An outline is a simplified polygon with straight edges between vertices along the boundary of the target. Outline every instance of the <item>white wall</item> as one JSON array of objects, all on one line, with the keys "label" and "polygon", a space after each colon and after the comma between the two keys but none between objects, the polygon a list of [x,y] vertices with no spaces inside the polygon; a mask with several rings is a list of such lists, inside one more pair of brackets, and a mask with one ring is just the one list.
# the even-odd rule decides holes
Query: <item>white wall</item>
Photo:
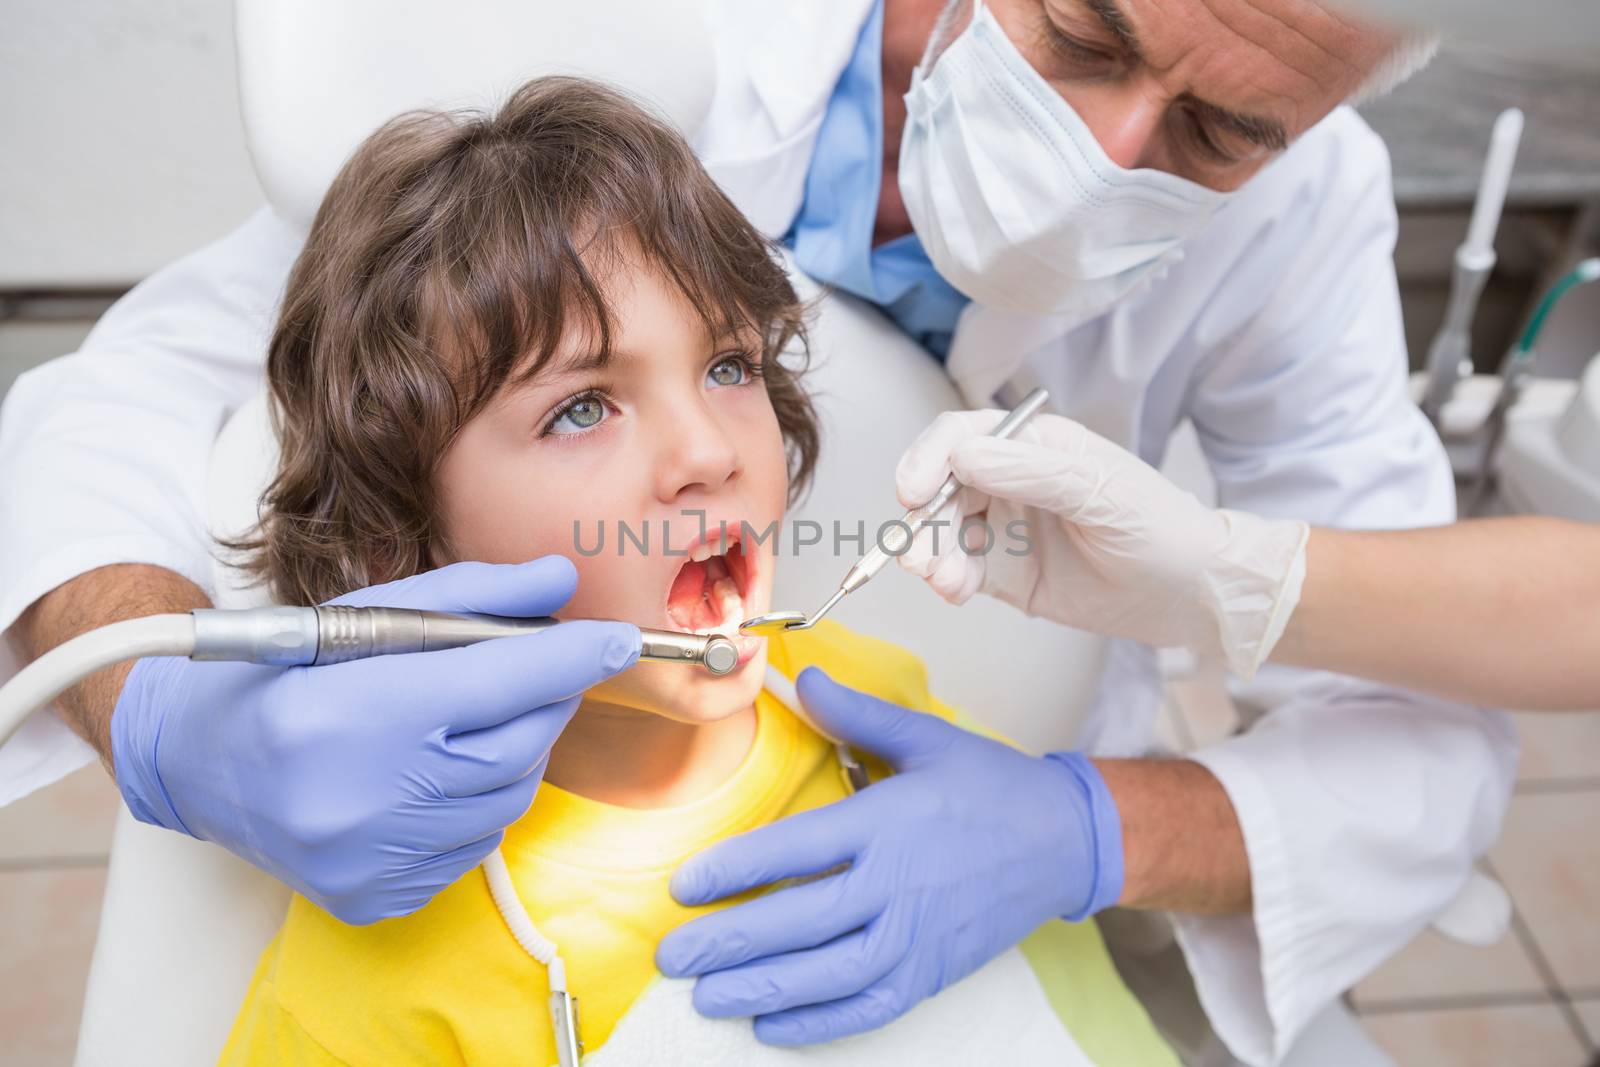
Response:
[{"label": "white wall", "polygon": [[7,0],[0,26],[0,288],[125,288],[161,265],[232,229],[261,199],[245,150],[236,97],[231,0]]}]

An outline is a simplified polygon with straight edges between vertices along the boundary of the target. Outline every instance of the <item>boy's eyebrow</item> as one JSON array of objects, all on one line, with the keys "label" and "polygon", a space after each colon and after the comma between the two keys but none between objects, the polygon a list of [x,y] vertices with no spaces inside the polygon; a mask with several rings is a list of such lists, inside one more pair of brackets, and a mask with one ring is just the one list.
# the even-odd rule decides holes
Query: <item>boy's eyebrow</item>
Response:
[{"label": "boy's eyebrow", "polygon": [[548,359],[529,372],[522,374],[521,379],[524,384],[531,384],[551,378],[582,375],[604,368],[613,362],[614,353],[597,347],[584,347]]},{"label": "boy's eyebrow", "polygon": [[610,363],[613,353],[601,348],[589,348],[553,364],[553,369],[558,373],[566,374],[585,373],[601,369]]}]

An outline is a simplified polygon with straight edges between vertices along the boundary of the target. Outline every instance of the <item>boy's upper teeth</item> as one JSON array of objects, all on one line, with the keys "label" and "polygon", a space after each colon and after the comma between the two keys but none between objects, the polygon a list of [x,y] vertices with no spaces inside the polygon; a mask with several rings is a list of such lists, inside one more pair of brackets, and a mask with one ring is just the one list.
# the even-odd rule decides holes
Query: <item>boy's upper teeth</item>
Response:
[{"label": "boy's upper teeth", "polygon": [[690,551],[689,558],[694,562],[704,562],[713,556],[725,555],[730,548],[731,542],[718,534]]}]

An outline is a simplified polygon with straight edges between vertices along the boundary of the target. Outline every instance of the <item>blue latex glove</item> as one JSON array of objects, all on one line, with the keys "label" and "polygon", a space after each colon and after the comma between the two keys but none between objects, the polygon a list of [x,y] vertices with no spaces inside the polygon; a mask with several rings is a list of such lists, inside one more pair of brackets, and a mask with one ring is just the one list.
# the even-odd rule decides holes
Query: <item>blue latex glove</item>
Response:
[{"label": "blue latex glove", "polygon": [[[218,843],[283,881],[347,923],[366,923],[415,911],[496,848],[506,827],[529,809],[553,744],[577,707],[579,693],[636,661],[641,639],[632,625],[579,621],[538,634],[500,639],[457,649],[298,669],[149,657],[134,665],[110,721],[114,771],[124,799],[138,819]],[[572,596],[577,574],[568,559],[548,557],[521,565],[459,564],[343,597],[334,603],[527,616],[550,615]]]},{"label": "blue latex glove", "polygon": [[813,667],[796,684],[808,715],[823,731],[886,759],[898,773],[848,798],[721,842],[688,861],[674,873],[670,890],[682,904],[697,905],[787,878],[811,875],[848,862],[849,869],[696,919],[670,933],[657,949],[657,967],[670,977],[698,976],[693,1003],[707,1017],[755,1016],[755,1035],[766,1044],[801,1046],[880,1027],[1007,950],[1050,918],[1082,919],[1116,902],[1122,887],[1122,849],[1119,817],[1100,773],[1077,752],[1035,757],[837,684]]}]

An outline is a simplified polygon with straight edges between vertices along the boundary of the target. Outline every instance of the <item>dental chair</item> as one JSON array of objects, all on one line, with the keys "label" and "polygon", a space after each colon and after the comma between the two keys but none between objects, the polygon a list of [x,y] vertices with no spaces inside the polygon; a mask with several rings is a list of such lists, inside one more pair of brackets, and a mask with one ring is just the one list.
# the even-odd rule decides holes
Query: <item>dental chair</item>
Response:
[{"label": "dental chair", "polygon": [[[236,26],[242,110],[254,162],[269,203],[283,224],[304,233],[332,176],[355,145],[382,121],[411,107],[493,105],[529,76],[574,72],[618,84],[651,103],[691,134],[712,106],[716,68],[700,6],[627,0],[460,0],[450,5],[388,0],[237,0]],[[290,894],[283,886],[220,848],[139,824],[123,809],[115,830],[106,894],[80,1030],[77,1062],[85,1067],[184,1067],[215,1062],[258,957],[284,916]],[[835,616],[859,630],[894,640],[924,657],[934,691],[1035,751],[1069,746],[1091,699],[1104,653],[1103,641],[1024,616],[1001,603],[981,599],[954,609],[895,567],[843,604]],[[899,514],[891,477],[902,448],[939,412],[962,404],[940,368],[877,313],[848,298],[832,296],[821,305],[813,334],[814,365],[807,381],[823,422],[823,451],[813,491],[793,518],[874,524]],[[263,394],[238,411],[218,437],[209,466],[209,509],[213,531],[226,537],[249,529],[278,454]],[[782,558],[773,607],[811,610],[835,586],[849,561],[816,550]],[[1345,1052],[1329,1063],[1382,1062],[1340,1009],[1332,1022]],[[263,599],[219,561],[214,585],[219,607],[248,607]],[[802,279],[803,297],[819,295]]]}]

